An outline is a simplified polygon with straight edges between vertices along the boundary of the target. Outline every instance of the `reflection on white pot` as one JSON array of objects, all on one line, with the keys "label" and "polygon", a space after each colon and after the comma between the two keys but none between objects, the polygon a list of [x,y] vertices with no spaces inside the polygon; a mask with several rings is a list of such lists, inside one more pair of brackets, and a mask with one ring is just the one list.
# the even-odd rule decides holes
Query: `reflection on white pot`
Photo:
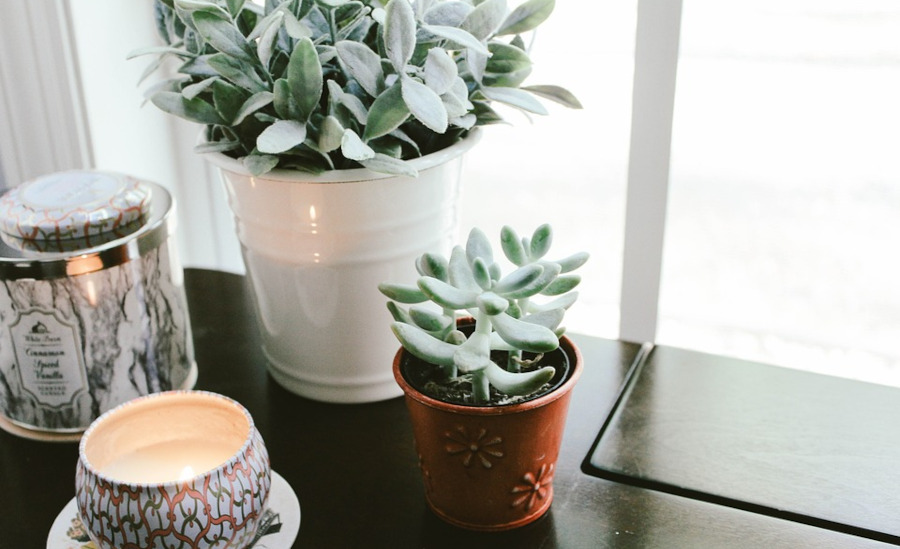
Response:
[{"label": "reflection on white pot", "polygon": [[221,169],[253,292],[271,375],[280,385],[302,396],[330,402],[369,402],[401,395],[392,375],[391,364],[397,345],[387,326],[390,317],[377,285],[386,280],[403,280],[415,284],[407,266],[425,251],[449,250],[457,232],[459,181],[463,155],[479,138],[475,131],[467,139],[443,150],[412,161],[419,174],[417,178],[382,174],[363,169],[330,171],[317,176],[281,169],[254,178],[237,161],[223,155],[210,155],[209,159]]}]

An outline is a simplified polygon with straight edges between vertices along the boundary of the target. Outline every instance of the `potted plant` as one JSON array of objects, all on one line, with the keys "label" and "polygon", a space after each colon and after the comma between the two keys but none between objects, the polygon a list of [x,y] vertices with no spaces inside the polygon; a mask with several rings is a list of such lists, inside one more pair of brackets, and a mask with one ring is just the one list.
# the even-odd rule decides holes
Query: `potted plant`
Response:
[{"label": "potted plant", "polygon": [[[579,276],[571,272],[588,260],[585,252],[556,261],[544,259],[552,241],[552,229],[542,224],[529,239],[520,239],[514,230],[505,226],[501,232],[502,251],[517,268],[504,277],[484,233],[473,228],[465,247],[455,246],[448,260],[437,254],[424,254],[415,262],[419,277],[416,285],[382,283],[378,289],[391,300],[388,305],[393,317],[392,330],[402,345],[393,362],[394,377],[406,395],[428,504],[439,517],[455,525],[478,530],[506,530],[532,522],[547,512],[553,497],[552,481],[567,413],[569,397],[583,367],[580,352],[560,327],[565,311],[576,301]],[[554,296],[541,304],[539,296]]]},{"label": "potted plant", "polygon": [[[503,120],[492,105],[502,103],[527,113],[547,113],[537,96],[579,108],[570,92],[555,86],[522,86],[531,69],[524,38],[549,16],[555,0],[529,0],[510,11],[505,0],[306,0],[266,1],[264,6],[245,0],[156,0],[156,20],[165,45],[131,53],[157,56],[147,73],[174,59],[176,75],[149,87],[146,97],[163,111],[204,125],[197,149],[221,170],[257,305],[270,372],[279,383],[301,395],[327,401],[350,402],[378,400],[400,394],[385,367],[394,351],[391,342],[371,331],[381,305],[375,286],[427,249],[448,248],[454,240],[461,155],[478,140],[477,127]],[[348,335],[360,344],[343,345]]]}]

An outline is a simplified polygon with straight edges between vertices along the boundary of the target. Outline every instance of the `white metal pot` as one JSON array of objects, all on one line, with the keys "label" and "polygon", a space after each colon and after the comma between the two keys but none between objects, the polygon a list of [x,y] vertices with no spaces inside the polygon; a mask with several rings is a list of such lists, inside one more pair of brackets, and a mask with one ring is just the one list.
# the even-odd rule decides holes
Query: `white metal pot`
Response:
[{"label": "white metal pot", "polygon": [[280,385],[301,396],[328,402],[371,402],[401,395],[390,368],[397,344],[390,331],[386,300],[376,288],[380,282],[404,280],[414,284],[413,260],[426,251],[448,252],[456,236],[462,155],[478,141],[477,131],[464,140],[445,149],[410,162],[419,171],[419,177],[392,176],[363,169],[329,171],[316,176],[288,170],[277,170],[258,177],[250,176],[238,161],[220,154],[208,155],[211,162],[219,167],[226,188],[253,293],[270,374]]}]

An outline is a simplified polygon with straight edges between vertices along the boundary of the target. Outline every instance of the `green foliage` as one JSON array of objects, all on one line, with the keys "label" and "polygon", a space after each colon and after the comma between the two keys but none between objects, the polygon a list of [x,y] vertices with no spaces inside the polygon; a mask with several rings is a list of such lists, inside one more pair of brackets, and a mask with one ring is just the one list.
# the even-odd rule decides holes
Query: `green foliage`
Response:
[{"label": "green foliage", "polygon": [[[476,228],[471,231],[465,247],[456,246],[448,260],[436,254],[424,254],[415,263],[420,276],[416,286],[384,283],[378,289],[391,300],[388,305],[394,319],[392,330],[403,346],[412,354],[432,364],[440,366],[449,378],[465,374],[473,376],[474,402],[485,403],[489,397],[489,384],[509,395],[529,395],[554,377],[555,369],[549,366],[526,372],[520,372],[522,352],[545,353],[557,349],[563,330],[561,326],[565,312],[577,299],[577,292],[570,291],[580,282],[580,276],[570,273],[588,261],[588,253],[578,253],[558,261],[544,259],[552,242],[552,228],[543,224],[528,238],[520,238],[512,228],[504,227],[501,232],[501,248],[504,254],[517,268],[504,276],[494,258],[490,243],[482,231]],[[456,319],[459,313],[475,318],[475,330],[467,337],[456,329]],[[491,350],[508,351],[511,359],[502,367],[491,360]],[[419,304],[429,300],[440,308],[440,313],[414,305],[407,310],[397,304]],[[557,296],[552,300],[540,304],[532,299],[541,296]]]},{"label": "green foliage", "polygon": [[566,90],[552,85],[521,86],[532,70],[521,33],[531,32],[551,14],[555,0],[528,0],[509,11],[505,0],[284,0],[267,0],[264,6],[240,0],[156,0],[155,9],[157,28],[165,45],[137,50],[129,56],[155,55],[144,76],[163,66],[163,60],[175,60],[178,76],[147,88],[146,97],[162,111],[205,125],[205,142],[198,146],[198,152],[221,152],[238,159],[255,175],[278,167],[317,172],[363,166],[381,172],[416,175],[406,160],[445,148],[465,137],[473,127],[503,121],[491,105],[497,101],[528,113],[547,114],[538,97],[580,109],[577,99]]}]

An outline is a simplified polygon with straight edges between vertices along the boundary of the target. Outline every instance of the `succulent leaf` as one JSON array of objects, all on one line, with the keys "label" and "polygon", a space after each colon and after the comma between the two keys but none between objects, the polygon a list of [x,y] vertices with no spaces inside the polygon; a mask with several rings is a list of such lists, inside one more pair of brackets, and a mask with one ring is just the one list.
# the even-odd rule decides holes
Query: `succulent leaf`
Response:
[{"label": "succulent leaf", "polygon": [[503,340],[521,350],[535,352],[548,352],[557,348],[559,344],[557,336],[548,328],[516,319],[504,313],[492,317],[492,323],[498,334]]},{"label": "succulent leaf", "polygon": [[544,268],[541,264],[529,264],[519,268],[499,280],[493,289],[497,293],[505,296],[512,295],[536,281],[543,273]]},{"label": "succulent leaf", "polygon": [[428,296],[420,290],[418,286],[414,286],[402,284],[388,283],[383,283],[378,286],[379,291],[384,295],[390,299],[401,303],[410,304],[421,303],[428,300]]},{"label": "succulent leaf", "polygon": [[445,308],[458,310],[471,308],[477,306],[477,299],[480,292],[469,291],[460,289],[437,279],[426,277],[421,277],[418,282],[419,287],[432,301]]},{"label": "succulent leaf", "polygon": [[477,305],[481,311],[489,316],[494,316],[505,312],[510,307],[510,302],[506,299],[492,292],[486,292],[477,297]]},{"label": "succulent leaf", "polygon": [[473,276],[475,281],[482,290],[490,290],[492,286],[491,274],[488,266],[481,257],[476,257],[472,263],[471,267]]},{"label": "succulent leaf", "polygon": [[554,281],[559,274],[560,268],[558,264],[547,262],[543,262],[538,265],[542,266],[542,273],[531,282],[522,286],[515,290],[511,290],[504,293],[505,296],[511,299],[522,299],[534,296],[540,293]]},{"label": "succulent leaf", "polygon": [[494,262],[492,249],[489,241],[484,232],[477,228],[473,228],[470,232],[467,241],[465,250],[467,259],[470,265],[474,265],[475,258],[481,258],[488,266]]},{"label": "succulent leaf", "polygon": [[422,307],[410,307],[409,314],[413,324],[429,332],[442,332],[454,323],[454,319],[433,310]]},{"label": "succulent leaf", "polygon": [[535,229],[531,237],[529,255],[532,260],[537,260],[543,257],[548,252],[552,242],[552,230],[549,224],[543,224]]},{"label": "succulent leaf", "polygon": [[561,266],[561,273],[568,273],[580,267],[586,263],[589,258],[589,254],[586,252],[578,252],[560,260],[554,261]]},{"label": "succulent leaf", "polygon": [[505,370],[493,363],[490,363],[485,370],[485,374],[488,378],[491,384],[499,390],[509,395],[527,395],[532,393],[551,380],[555,374],[555,368],[548,366],[531,372],[517,373],[512,373]]},{"label": "succulent leaf", "polygon": [[521,267],[525,265],[528,261],[528,257],[516,231],[507,225],[501,228],[501,234],[500,238],[501,244],[501,248],[505,256],[514,264]]},{"label": "succulent leaf", "polygon": [[452,251],[448,266],[449,283],[458,288],[475,292],[480,292],[481,288],[476,282],[471,270],[469,264],[465,251],[459,246],[455,246]]},{"label": "succulent leaf", "polygon": [[448,260],[441,255],[433,253],[424,253],[416,259],[416,267],[419,274],[423,276],[429,276],[446,282],[449,280],[448,269]]},{"label": "succulent leaf", "polygon": [[580,283],[581,279],[580,275],[572,274],[567,274],[558,277],[540,293],[544,295],[552,296],[561,295],[573,289]]},{"label": "succulent leaf", "polygon": [[490,336],[486,334],[472,333],[465,342],[455,348],[453,360],[457,368],[464,373],[469,373],[482,370],[492,364],[490,360]]},{"label": "succulent leaf", "polygon": [[578,296],[578,292],[568,292],[548,302],[539,304],[531,301],[528,308],[530,312],[537,312],[546,311],[554,309],[567,309],[577,301]]},{"label": "succulent leaf", "polygon": [[419,358],[440,366],[450,366],[454,364],[454,356],[459,346],[439,340],[418,327],[400,322],[395,322],[390,326],[393,332],[404,348]]},{"label": "succulent leaf", "polygon": [[565,315],[565,308],[555,308],[533,313],[521,318],[523,322],[535,324],[542,326],[554,331],[559,327],[563,320]]}]

